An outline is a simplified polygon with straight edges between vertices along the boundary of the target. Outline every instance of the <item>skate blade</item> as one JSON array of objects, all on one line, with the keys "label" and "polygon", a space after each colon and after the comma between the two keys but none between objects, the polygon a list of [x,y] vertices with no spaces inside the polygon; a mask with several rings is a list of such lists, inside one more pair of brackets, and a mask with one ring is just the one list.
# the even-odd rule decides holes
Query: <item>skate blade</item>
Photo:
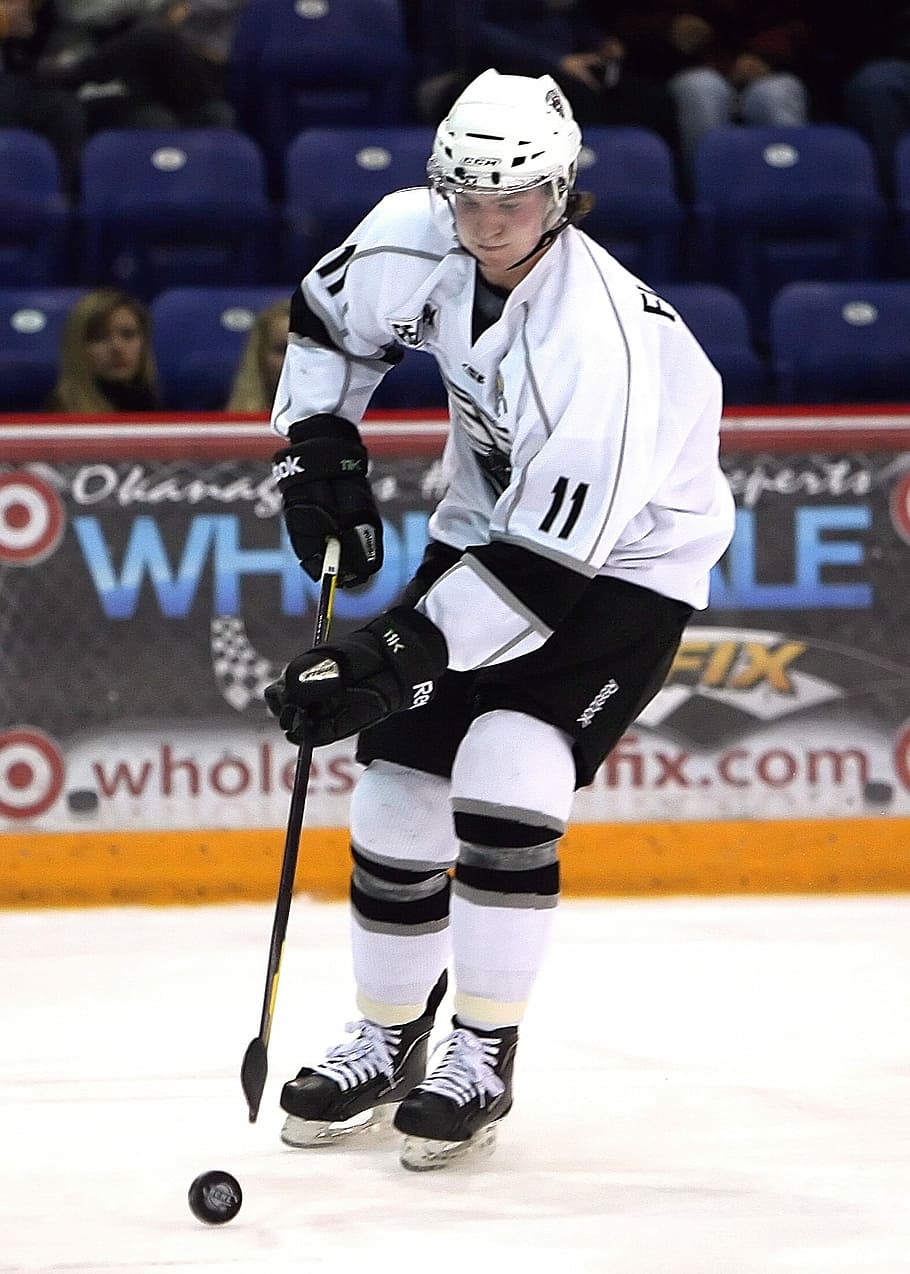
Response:
[{"label": "skate blade", "polygon": [[400,1164],[410,1171],[428,1171],[445,1168],[459,1162],[480,1160],[490,1157],[494,1152],[497,1140],[497,1123],[492,1123],[465,1141],[444,1141],[406,1135],[403,1140],[400,1152]]},{"label": "skate blade", "polygon": [[328,1121],[308,1120],[288,1114],[279,1136],[283,1143],[294,1148],[318,1148],[386,1130],[390,1127],[397,1103],[377,1106],[345,1121]]}]

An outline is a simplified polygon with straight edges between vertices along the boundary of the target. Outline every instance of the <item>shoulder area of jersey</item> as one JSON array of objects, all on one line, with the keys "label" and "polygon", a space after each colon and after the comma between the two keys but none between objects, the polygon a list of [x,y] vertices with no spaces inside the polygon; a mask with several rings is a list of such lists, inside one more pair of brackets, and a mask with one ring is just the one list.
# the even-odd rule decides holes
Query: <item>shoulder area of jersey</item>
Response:
[{"label": "shoulder area of jersey", "polygon": [[428,186],[399,189],[383,197],[362,224],[370,239],[378,246],[383,243],[400,248],[410,248],[444,254],[458,246],[451,213],[443,200],[433,193]]}]

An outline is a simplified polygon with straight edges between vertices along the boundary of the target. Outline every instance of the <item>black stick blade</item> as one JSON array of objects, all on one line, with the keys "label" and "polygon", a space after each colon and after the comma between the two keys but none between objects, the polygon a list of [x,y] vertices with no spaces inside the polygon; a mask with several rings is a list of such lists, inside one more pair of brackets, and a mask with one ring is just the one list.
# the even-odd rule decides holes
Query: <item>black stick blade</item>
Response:
[{"label": "black stick blade", "polygon": [[249,1112],[249,1123],[256,1123],[268,1073],[267,1050],[261,1038],[255,1037],[248,1046],[241,1067],[241,1081]]}]

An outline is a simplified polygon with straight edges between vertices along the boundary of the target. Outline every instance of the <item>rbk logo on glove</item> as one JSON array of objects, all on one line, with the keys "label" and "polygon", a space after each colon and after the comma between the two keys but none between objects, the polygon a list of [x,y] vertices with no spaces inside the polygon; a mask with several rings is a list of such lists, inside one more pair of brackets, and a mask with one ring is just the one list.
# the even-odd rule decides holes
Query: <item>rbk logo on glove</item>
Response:
[{"label": "rbk logo on glove", "polygon": [[294,456],[288,456],[280,460],[275,461],[272,466],[272,475],[276,484],[293,475],[303,473],[303,468],[298,457]]},{"label": "rbk logo on glove", "polygon": [[319,415],[292,425],[288,447],[274,455],[272,472],[282,496],[285,523],[290,541],[304,570],[313,580],[319,581],[326,539],[331,536],[339,540],[341,548],[338,583],[343,588],[360,585],[381,568],[383,558],[382,523],[367,476],[368,456],[355,424],[333,415]]}]

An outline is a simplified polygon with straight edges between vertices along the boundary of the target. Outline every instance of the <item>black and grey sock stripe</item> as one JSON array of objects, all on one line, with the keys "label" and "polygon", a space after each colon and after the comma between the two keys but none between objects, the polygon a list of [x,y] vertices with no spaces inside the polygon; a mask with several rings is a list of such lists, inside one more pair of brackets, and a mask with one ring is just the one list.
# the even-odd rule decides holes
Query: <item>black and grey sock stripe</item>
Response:
[{"label": "black and grey sock stripe", "polygon": [[361,847],[351,844],[353,864],[350,892],[351,903],[360,927],[374,932],[419,934],[438,931],[448,924],[451,881],[446,867],[435,864],[403,865],[397,860],[381,859],[365,853]]},{"label": "black and grey sock stripe", "polygon": [[561,824],[542,821],[543,816],[527,811],[480,813],[475,810],[455,809],[455,827],[460,846],[455,872],[455,893],[481,906],[543,909],[557,906],[559,892],[558,840],[565,829]]}]

